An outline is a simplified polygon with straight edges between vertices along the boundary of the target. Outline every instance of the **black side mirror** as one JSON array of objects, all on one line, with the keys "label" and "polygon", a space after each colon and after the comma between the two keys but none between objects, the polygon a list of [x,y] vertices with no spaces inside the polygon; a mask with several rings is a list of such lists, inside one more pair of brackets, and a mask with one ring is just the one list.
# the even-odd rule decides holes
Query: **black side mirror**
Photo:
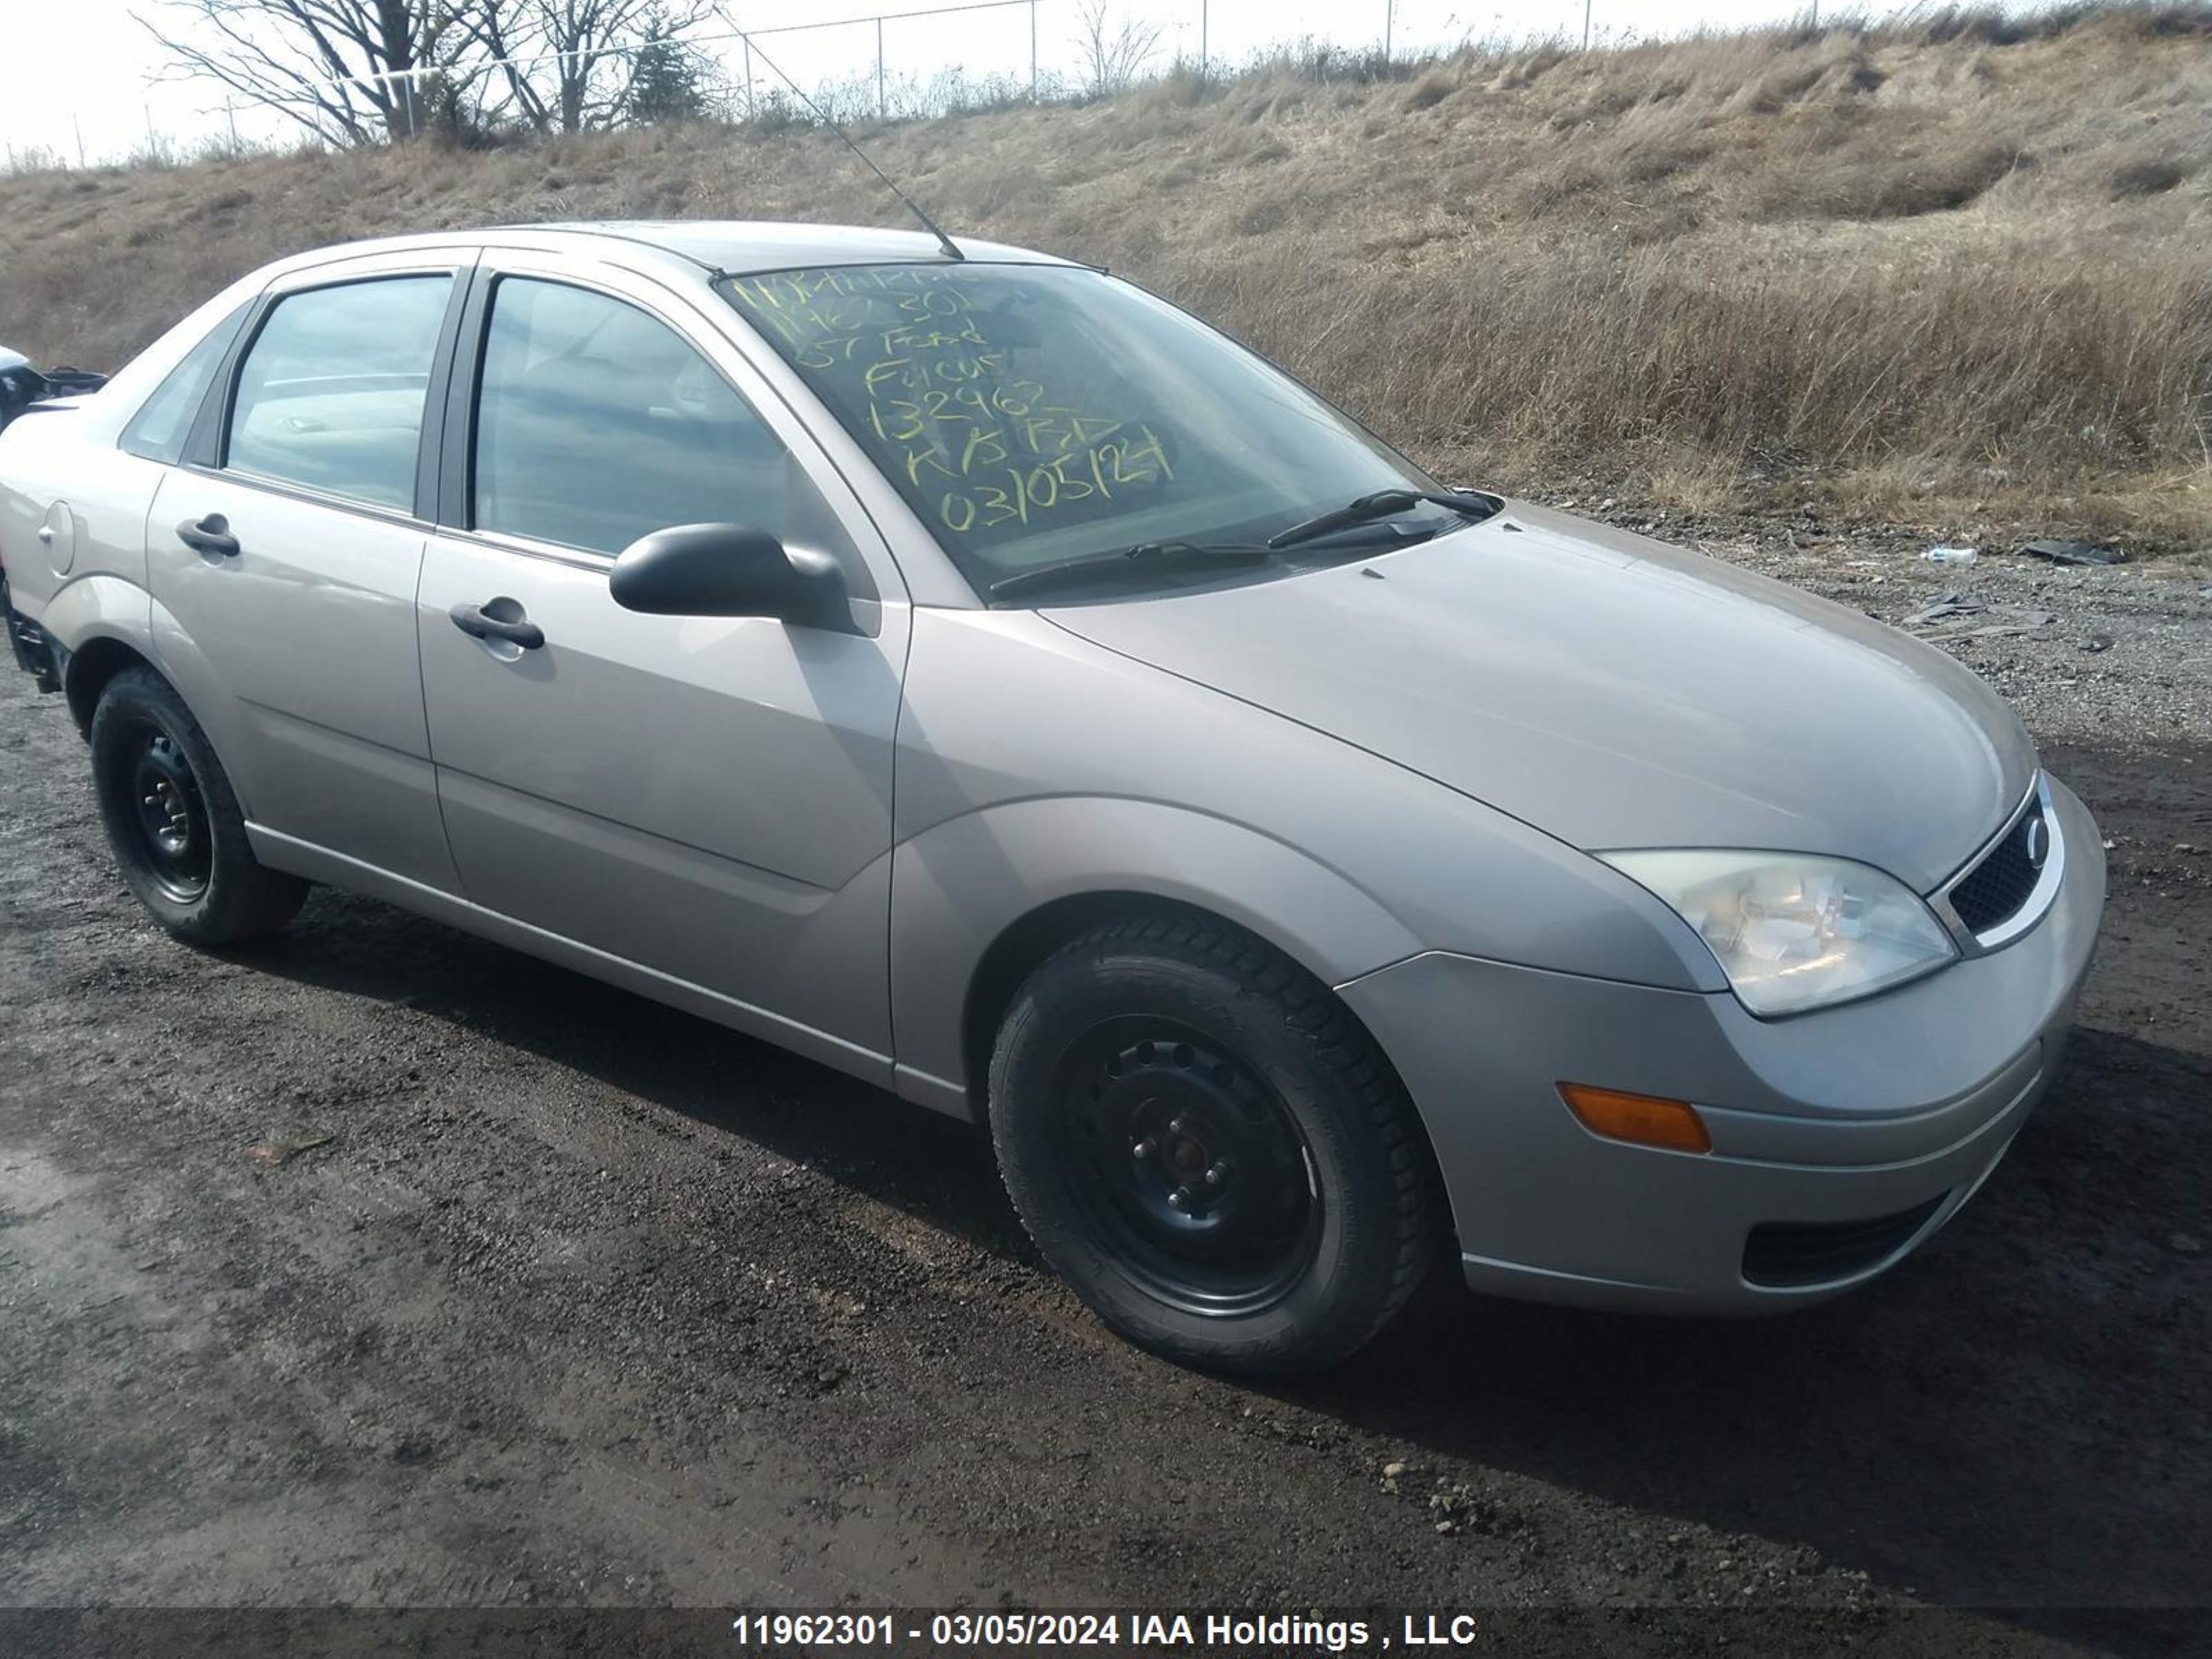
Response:
[{"label": "black side mirror", "polygon": [[771,534],[735,524],[714,523],[680,526],[653,532],[631,544],[617,559],[609,579],[611,596],[622,607],[642,613],[701,617],[774,617],[794,625],[849,633],[856,632],[842,572],[829,555],[805,549],[787,549]]}]

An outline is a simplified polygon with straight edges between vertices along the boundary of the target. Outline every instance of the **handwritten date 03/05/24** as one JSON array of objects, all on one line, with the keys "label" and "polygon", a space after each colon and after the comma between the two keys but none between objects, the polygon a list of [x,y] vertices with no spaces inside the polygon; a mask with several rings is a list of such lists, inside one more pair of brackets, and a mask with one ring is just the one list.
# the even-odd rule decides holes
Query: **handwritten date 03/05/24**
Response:
[{"label": "handwritten date 03/05/24", "polygon": [[862,1612],[743,1613],[732,1620],[732,1634],[742,1647],[852,1649],[921,1645],[988,1650],[1039,1648],[1132,1647],[1196,1652],[1294,1647],[1332,1652],[1433,1650],[1469,1646],[1482,1638],[1480,1623],[1473,1614],[1408,1613],[1394,1621],[1313,1614],[1097,1613],[955,1610],[923,1615]]}]

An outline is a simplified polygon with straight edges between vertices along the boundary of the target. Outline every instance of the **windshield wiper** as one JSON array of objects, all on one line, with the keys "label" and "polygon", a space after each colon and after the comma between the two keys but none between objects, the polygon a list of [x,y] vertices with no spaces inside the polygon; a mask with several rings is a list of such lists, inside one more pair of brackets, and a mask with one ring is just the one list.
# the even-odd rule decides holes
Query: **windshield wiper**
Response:
[{"label": "windshield wiper", "polygon": [[1279,550],[1318,538],[1337,531],[1403,513],[1425,501],[1458,511],[1477,520],[1493,515],[1500,507],[1492,498],[1470,493],[1389,489],[1359,497],[1345,506],[1295,524],[1267,538],[1267,548]]},{"label": "windshield wiper", "polygon": [[1184,541],[1143,543],[1121,550],[1085,556],[1019,572],[990,584],[986,597],[996,599],[1019,592],[1144,574],[1148,570],[1172,565],[1186,567],[1262,562],[1273,557],[1273,546],[1246,544],[1198,544]]}]

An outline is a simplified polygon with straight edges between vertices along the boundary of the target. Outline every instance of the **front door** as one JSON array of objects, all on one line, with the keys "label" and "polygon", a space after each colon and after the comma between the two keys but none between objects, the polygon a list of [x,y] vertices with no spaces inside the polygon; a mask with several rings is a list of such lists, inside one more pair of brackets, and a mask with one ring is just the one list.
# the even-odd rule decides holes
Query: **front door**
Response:
[{"label": "front door", "polygon": [[458,277],[453,269],[416,268],[295,281],[260,313],[231,376],[204,419],[198,457],[165,473],[146,526],[155,650],[208,726],[251,823],[276,842],[262,849],[281,865],[285,839],[447,890],[456,884],[438,813],[419,679],[413,607],[428,527],[418,514],[417,468],[426,403]]},{"label": "front door", "polygon": [[[804,433],[756,413],[769,403],[736,351],[669,298],[649,312],[636,296],[524,266],[487,276],[474,387],[458,386],[452,408],[470,423],[470,487],[455,526],[432,539],[416,615],[430,738],[447,835],[468,899],[489,909],[708,993],[727,1018],[868,1072],[889,1054],[887,963],[892,757],[908,617],[887,561],[858,550],[869,529],[855,509],[833,508],[809,471]],[[615,605],[607,582],[613,556],[649,531],[698,522],[741,522],[844,562],[864,635],[790,626],[776,619],[641,616]]]}]

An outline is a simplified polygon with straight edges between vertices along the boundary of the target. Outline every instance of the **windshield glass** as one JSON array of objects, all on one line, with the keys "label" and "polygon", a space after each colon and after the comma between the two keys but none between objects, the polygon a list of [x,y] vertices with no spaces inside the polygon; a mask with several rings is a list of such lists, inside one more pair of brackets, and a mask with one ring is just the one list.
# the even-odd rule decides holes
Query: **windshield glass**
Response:
[{"label": "windshield glass", "polygon": [[[1046,265],[935,264],[814,269],[725,279],[723,289],[743,313],[808,382],[936,534],[980,592],[1019,572],[1153,543],[1249,544],[1370,491],[1435,485],[1395,453],[1264,361],[1166,303],[1096,270]],[[1157,587],[1193,580],[1186,564],[1171,579],[1133,560],[1128,581]],[[1456,520],[1446,511],[1419,506],[1406,514],[1430,532]]]}]

